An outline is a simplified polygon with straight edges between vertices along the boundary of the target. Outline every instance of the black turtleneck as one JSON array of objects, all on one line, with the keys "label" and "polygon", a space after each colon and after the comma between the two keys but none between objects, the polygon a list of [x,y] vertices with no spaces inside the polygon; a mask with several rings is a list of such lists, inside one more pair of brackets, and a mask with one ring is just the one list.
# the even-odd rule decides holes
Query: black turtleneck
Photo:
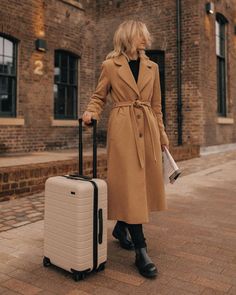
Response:
[{"label": "black turtleneck", "polygon": [[139,71],[140,58],[139,56],[137,60],[131,60],[128,62],[131,70],[133,74],[136,81],[137,83]]}]

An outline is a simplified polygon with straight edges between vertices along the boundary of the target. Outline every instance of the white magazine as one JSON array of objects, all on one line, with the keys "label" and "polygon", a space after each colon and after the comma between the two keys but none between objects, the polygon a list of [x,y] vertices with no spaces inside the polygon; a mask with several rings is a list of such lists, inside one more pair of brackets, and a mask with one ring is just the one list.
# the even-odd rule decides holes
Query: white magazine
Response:
[{"label": "white magazine", "polygon": [[176,163],[170,153],[167,147],[165,146],[164,145],[164,150],[162,153],[163,172],[164,181],[165,185],[169,184],[170,182],[172,185],[181,173],[181,171],[178,167]]}]

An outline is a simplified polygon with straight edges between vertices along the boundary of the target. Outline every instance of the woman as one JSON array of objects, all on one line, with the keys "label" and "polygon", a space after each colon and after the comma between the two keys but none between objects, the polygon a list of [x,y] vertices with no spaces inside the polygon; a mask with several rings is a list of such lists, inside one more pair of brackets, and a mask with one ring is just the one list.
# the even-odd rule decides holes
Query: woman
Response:
[{"label": "woman", "polygon": [[147,246],[143,232],[142,223],[149,223],[149,211],[167,210],[162,170],[162,152],[165,146],[169,147],[169,140],[166,134],[162,118],[159,70],[158,65],[150,60],[145,53],[145,47],[151,45],[152,38],[145,24],[139,21],[128,20],[120,24],[114,35],[113,42],[114,50],[109,53],[101,65],[101,71],[96,90],[92,95],[82,118],[85,124],[91,123],[91,117],[99,121],[109,92],[114,104],[109,116],[107,135],[107,166],[108,202],[108,220],[118,220],[112,233],[119,241],[122,248],[129,249],[135,249],[135,264],[142,275],[146,277],[155,277],[159,272],[147,253]]}]

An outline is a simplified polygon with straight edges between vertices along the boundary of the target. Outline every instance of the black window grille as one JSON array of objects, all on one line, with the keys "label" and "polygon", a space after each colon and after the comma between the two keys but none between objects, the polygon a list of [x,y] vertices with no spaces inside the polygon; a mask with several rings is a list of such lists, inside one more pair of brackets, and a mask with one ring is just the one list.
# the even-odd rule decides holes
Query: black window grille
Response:
[{"label": "black window grille", "polygon": [[77,119],[77,108],[78,102],[77,104],[78,82],[78,57],[71,53],[64,51],[60,50],[56,50],[55,53],[54,81],[54,119]]},{"label": "black window grille", "polygon": [[227,21],[221,14],[217,14],[216,17],[215,25],[216,39],[216,45],[217,67],[217,109],[218,115],[222,116],[226,116],[227,112],[226,95],[226,55],[226,49],[227,51],[226,42],[226,32],[227,28],[226,25]]},{"label": "black window grille", "polygon": [[11,37],[4,35],[0,33],[0,117],[16,117],[16,92],[17,70],[17,40]]}]

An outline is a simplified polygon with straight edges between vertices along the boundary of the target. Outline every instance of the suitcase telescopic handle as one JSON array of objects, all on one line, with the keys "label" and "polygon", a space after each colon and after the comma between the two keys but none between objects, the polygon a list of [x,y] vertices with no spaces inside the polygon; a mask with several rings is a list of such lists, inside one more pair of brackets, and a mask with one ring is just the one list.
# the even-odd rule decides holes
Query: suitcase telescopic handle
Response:
[{"label": "suitcase telescopic handle", "polygon": [[[97,120],[92,118],[90,124],[86,124],[89,126],[93,126],[93,178],[97,178]],[[79,118],[79,175],[83,177],[83,141],[82,130],[83,124],[82,126],[83,121],[82,118]]]}]

